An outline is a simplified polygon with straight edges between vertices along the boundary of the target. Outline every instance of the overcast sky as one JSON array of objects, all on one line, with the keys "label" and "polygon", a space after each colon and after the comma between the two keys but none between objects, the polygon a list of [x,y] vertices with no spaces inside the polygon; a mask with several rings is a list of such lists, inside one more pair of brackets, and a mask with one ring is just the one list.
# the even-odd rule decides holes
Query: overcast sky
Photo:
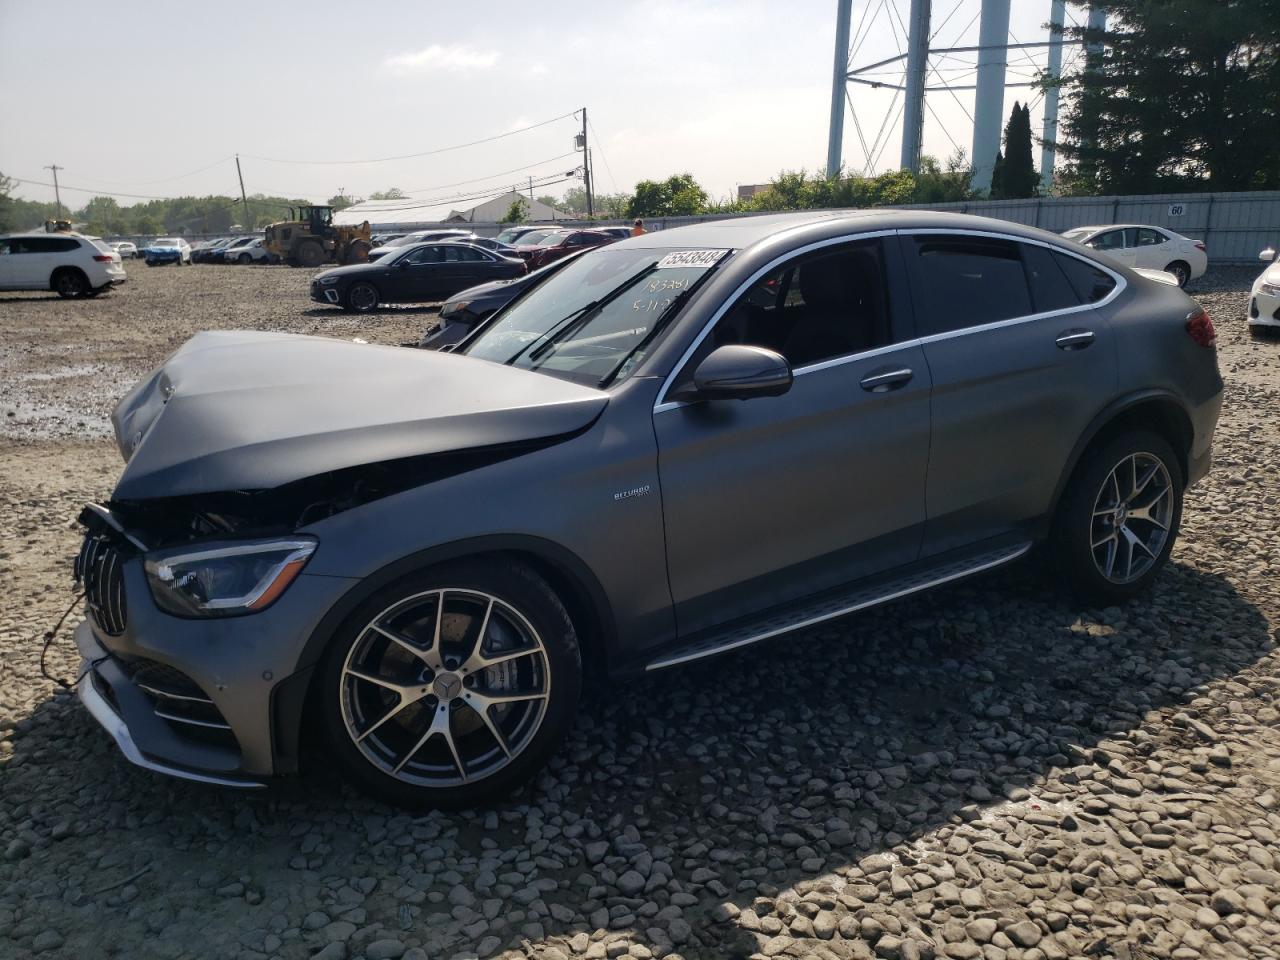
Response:
[{"label": "overcast sky", "polygon": [[[29,180],[49,180],[46,164],[59,163],[64,202],[78,208],[93,192],[165,196],[238,192],[233,154],[241,154],[247,191],[325,199],[340,190],[360,196],[395,185],[425,200],[489,192],[535,177],[562,175],[580,161],[572,153],[577,121],[570,117],[501,140],[413,159],[342,164],[286,161],[359,161],[416,154],[499,134],[588,107],[598,192],[630,191],[636,181],[688,170],[717,198],[741,184],[763,182],[782,169],[825,165],[836,0],[644,0],[455,3],[398,2],[125,3],[0,1],[0,173]],[[970,148],[972,92],[929,94],[925,150],[944,159],[957,144]],[[853,62],[857,66],[896,55],[902,46],[889,0],[854,0],[854,26],[878,11]],[[979,0],[933,0],[935,47],[976,42]],[[1012,35],[1022,41],[1045,39],[1050,0],[1013,0]],[[851,87],[865,139],[873,141],[891,100],[889,91]],[[846,117],[846,165],[860,172],[866,161],[853,121]],[[900,127],[891,121],[876,171],[897,167]],[[22,184],[19,196],[53,200],[52,188]],[[1006,107],[1029,94],[1010,89]],[[571,182],[535,191],[560,194]],[[904,22],[910,0],[895,0]],[[1041,110],[1036,104],[1032,129],[1039,134]],[[952,82],[973,83],[956,72]],[[1010,63],[1029,66],[1017,53]]]}]

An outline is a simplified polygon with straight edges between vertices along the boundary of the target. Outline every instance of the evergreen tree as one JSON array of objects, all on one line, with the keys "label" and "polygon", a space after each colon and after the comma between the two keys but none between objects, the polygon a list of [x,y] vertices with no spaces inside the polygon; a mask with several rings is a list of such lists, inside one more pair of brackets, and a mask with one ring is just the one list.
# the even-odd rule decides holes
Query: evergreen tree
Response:
[{"label": "evergreen tree", "polygon": [[1102,43],[1102,54],[1089,53],[1084,71],[1064,82],[1064,121],[1058,151],[1068,162],[1062,176],[1074,192],[1126,194],[1185,189],[1231,190],[1280,188],[1280,3],[1255,0],[1184,0],[1174,8],[1165,0],[1093,0],[1107,15],[1107,29],[1100,33],[1083,28],[1068,29],[1066,34],[1090,44]]},{"label": "evergreen tree", "polygon": [[1032,157],[1032,140],[1029,107],[1015,102],[1005,128],[1003,153],[998,153],[992,179],[991,198],[996,199],[1020,199],[1036,196],[1038,180]]}]

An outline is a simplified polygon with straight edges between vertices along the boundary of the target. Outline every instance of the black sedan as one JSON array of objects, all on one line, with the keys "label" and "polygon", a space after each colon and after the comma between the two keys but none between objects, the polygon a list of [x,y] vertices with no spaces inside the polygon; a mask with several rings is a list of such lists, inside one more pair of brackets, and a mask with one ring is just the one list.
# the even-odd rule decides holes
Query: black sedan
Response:
[{"label": "black sedan", "polygon": [[544,267],[513,279],[489,282],[462,291],[441,306],[438,324],[425,331],[419,345],[422,349],[449,351],[485,321],[524,293],[552,275],[587,251],[578,251]]},{"label": "black sedan", "polygon": [[376,262],[350,265],[324,271],[312,279],[310,297],[317,302],[339,306],[354,312],[368,312],[381,304],[435,302],[480,283],[522,276],[528,271],[523,261],[500,256],[476,246],[457,242],[417,244],[394,250]]}]

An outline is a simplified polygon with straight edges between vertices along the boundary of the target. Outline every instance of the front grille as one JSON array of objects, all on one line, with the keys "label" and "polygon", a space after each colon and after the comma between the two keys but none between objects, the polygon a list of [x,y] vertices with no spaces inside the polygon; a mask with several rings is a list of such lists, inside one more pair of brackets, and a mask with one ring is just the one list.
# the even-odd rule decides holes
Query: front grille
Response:
[{"label": "front grille", "polygon": [[117,657],[117,662],[133,684],[145,694],[151,702],[156,716],[165,721],[179,735],[219,745],[237,747],[236,741],[230,727],[218,708],[195,681],[174,667],[144,658]]},{"label": "front grille", "polygon": [[1249,318],[1259,318],[1259,310],[1258,303],[1256,298],[1251,298],[1249,309]]},{"label": "front grille", "polygon": [[98,628],[108,635],[117,636],[124,632],[128,620],[123,577],[124,556],[109,538],[99,533],[91,532],[86,536],[74,568],[76,580],[83,586],[90,615]]}]

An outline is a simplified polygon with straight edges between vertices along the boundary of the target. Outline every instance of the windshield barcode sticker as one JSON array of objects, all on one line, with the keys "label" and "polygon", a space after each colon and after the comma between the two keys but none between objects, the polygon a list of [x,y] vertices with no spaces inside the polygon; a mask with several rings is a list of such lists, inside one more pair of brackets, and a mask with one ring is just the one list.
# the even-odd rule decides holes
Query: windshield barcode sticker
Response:
[{"label": "windshield barcode sticker", "polygon": [[708,268],[714,266],[726,251],[722,250],[686,250],[667,254],[656,265],[656,269],[685,268]]}]

